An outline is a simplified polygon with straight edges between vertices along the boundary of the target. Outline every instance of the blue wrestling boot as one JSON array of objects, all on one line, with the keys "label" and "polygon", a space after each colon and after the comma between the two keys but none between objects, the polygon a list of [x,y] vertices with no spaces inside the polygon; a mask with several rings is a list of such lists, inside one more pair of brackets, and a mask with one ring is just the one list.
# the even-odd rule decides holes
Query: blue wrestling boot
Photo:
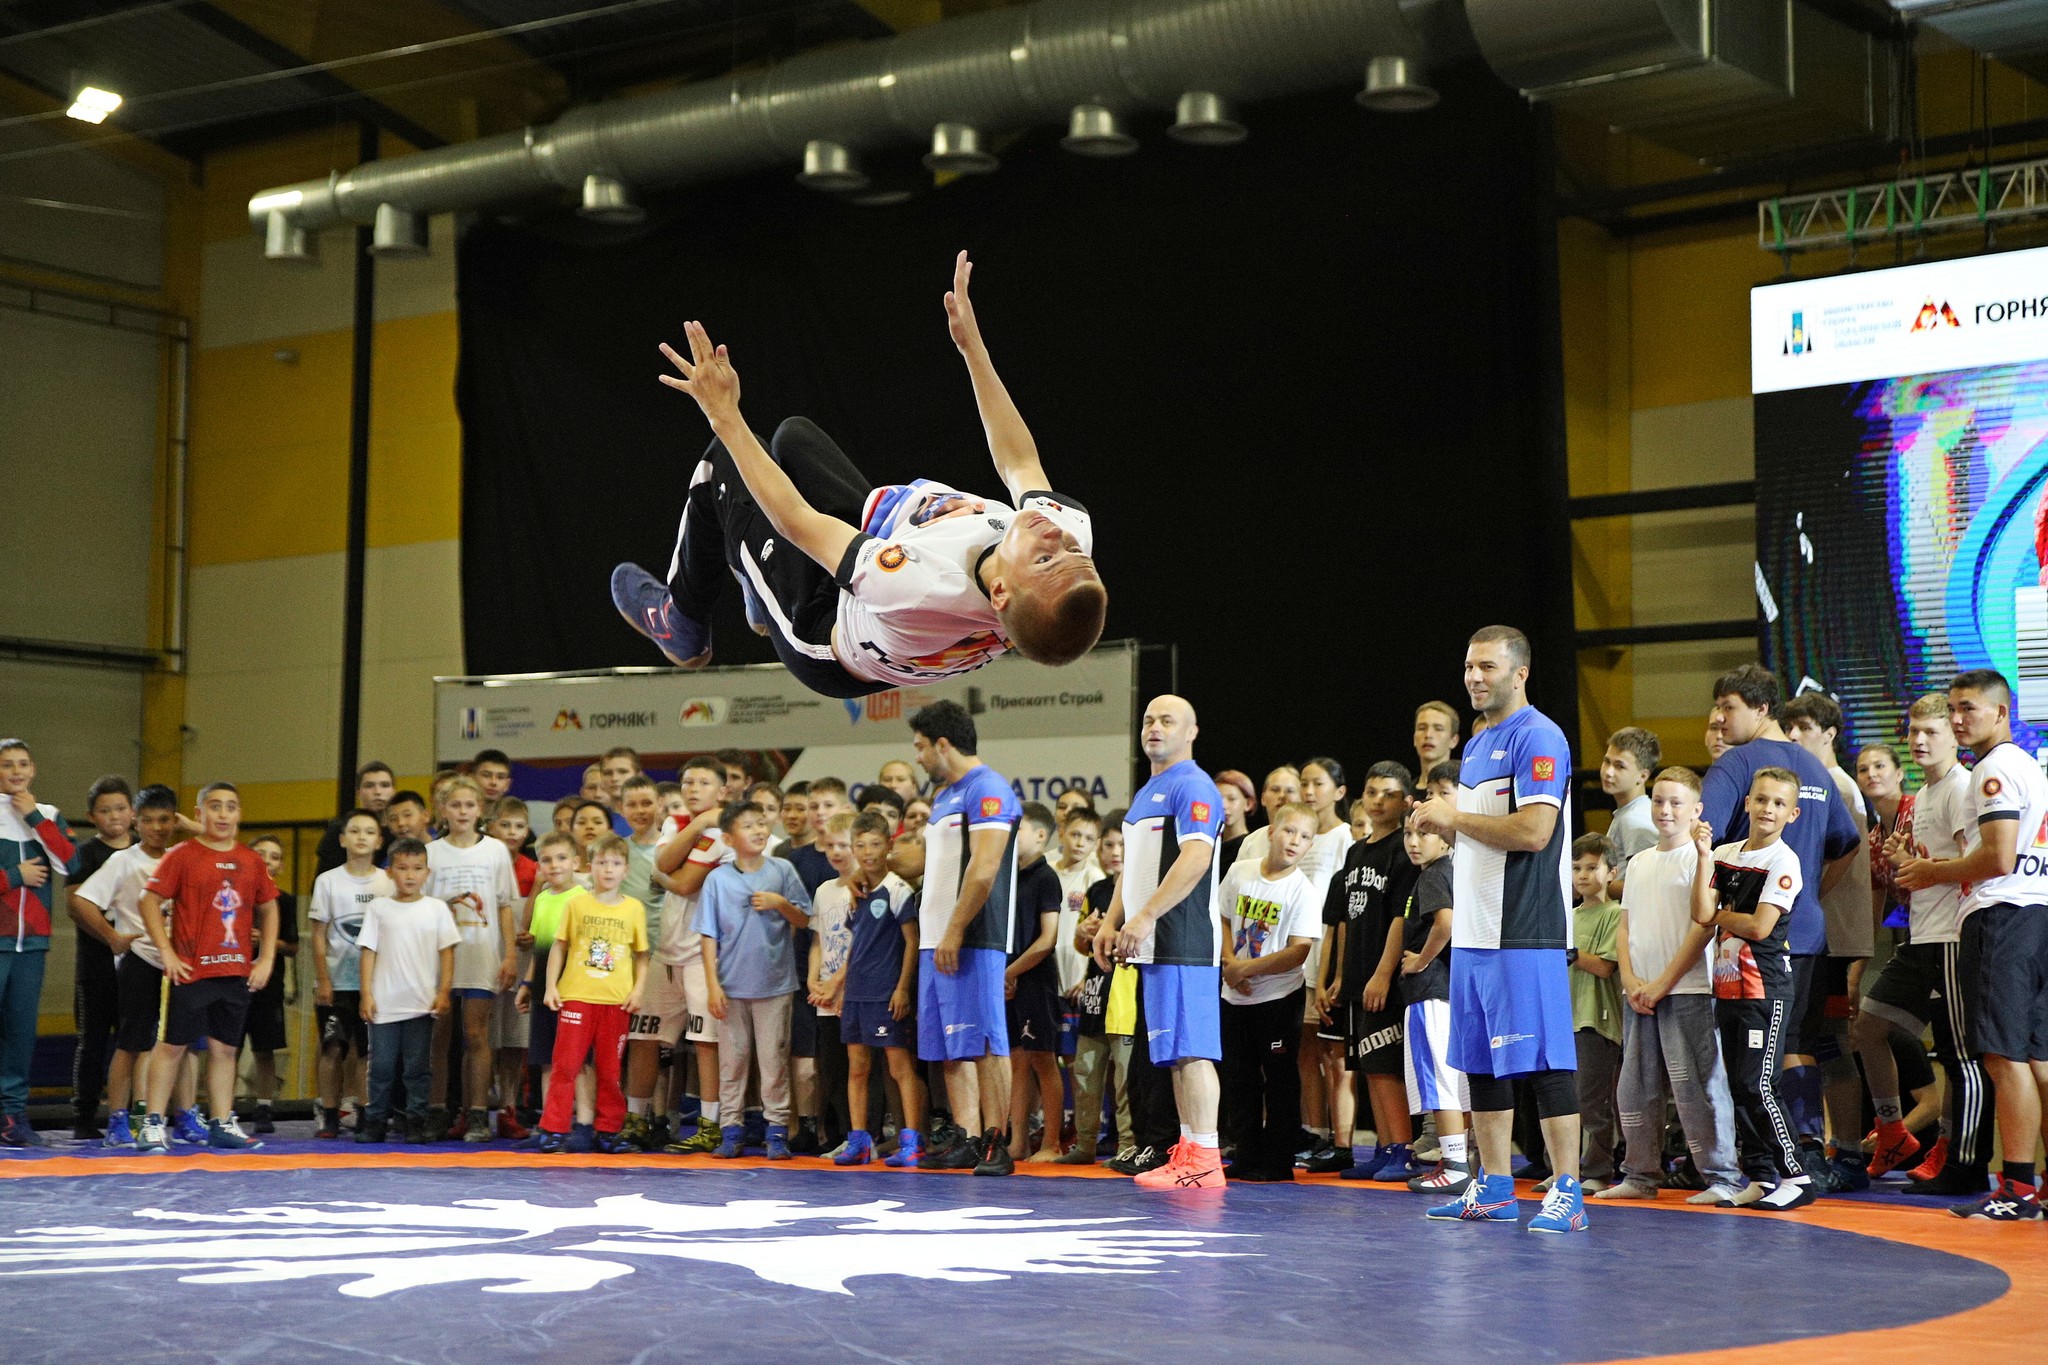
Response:
[{"label": "blue wrestling boot", "polygon": [[874,1158],[873,1144],[870,1134],[862,1130],[857,1130],[849,1134],[844,1145],[831,1159],[836,1166],[868,1165]]},{"label": "blue wrestling boot", "polygon": [[667,586],[633,563],[622,563],[614,569],[611,580],[611,595],[615,607],[631,627],[654,643],[671,662],[681,668],[700,668],[709,662],[712,653],[709,624],[694,620],[677,609]]},{"label": "blue wrestling boot", "polygon": [[720,1145],[709,1154],[716,1159],[738,1159],[744,1154],[743,1142],[743,1128],[739,1125],[725,1125],[722,1129],[722,1140]]},{"label": "blue wrestling boot", "polygon": [[127,1147],[134,1146],[134,1137],[129,1110],[119,1109],[110,1114],[105,1136],[101,1144],[105,1148]]},{"label": "blue wrestling boot", "polygon": [[922,1150],[921,1137],[918,1130],[905,1128],[899,1131],[897,1151],[882,1160],[884,1165],[893,1168],[917,1168]]},{"label": "blue wrestling boot", "polygon": [[208,1131],[206,1123],[200,1116],[198,1110],[194,1108],[177,1111],[172,1117],[170,1125],[170,1135],[175,1144],[203,1146],[208,1143]]},{"label": "blue wrestling boot", "polygon": [[1571,1175],[1558,1174],[1539,1212],[1528,1224],[1527,1231],[1549,1233],[1585,1232],[1589,1228],[1579,1180]]},{"label": "blue wrestling boot", "polygon": [[[1485,1175],[1470,1181],[1460,1199],[1427,1209],[1426,1216],[1431,1220],[1518,1222],[1518,1212],[1513,1178],[1505,1175]],[[1577,1203],[1577,1187],[1574,1181],[1570,1197],[1573,1203]],[[1583,1210],[1580,1206],[1579,1216],[1583,1224]]]}]

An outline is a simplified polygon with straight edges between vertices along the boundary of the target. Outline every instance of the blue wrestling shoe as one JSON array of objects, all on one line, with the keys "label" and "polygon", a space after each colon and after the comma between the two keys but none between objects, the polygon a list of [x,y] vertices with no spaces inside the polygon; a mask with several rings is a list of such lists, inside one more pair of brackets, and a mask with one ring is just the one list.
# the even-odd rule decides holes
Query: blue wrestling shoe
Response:
[{"label": "blue wrestling shoe", "polygon": [[129,1111],[121,1109],[110,1114],[105,1137],[100,1145],[107,1148],[128,1147],[134,1145],[134,1138]]},{"label": "blue wrestling shoe", "polygon": [[208,1131],[206,1123],[200,1118],[199,1111],[195,1108],[179,1111],[173,1115],[170,1124],[170,1135],[173,1142],[186,1145],[205,1146],[208,1141]]},{"label": "blue wrestling shoe", "polygon": [[905,1128],[899,1131],[897,1151],[882,1160],[884,1165],[893,1168],[917,1168],[922,1150],[921,1136],[918,1130]]},{"label": "blue wrestling shoe", "polygon": [[1373,1147],[1362,1159],[1355,1161],[1353,1165],[1337,1172],[1339,1178],[1348,1181],[1371,1181],[1393,1156],[1396,1149],[1391,1145],[1381,1144]]},{"label": "blue wrestling shoe", "polygon": [[636,565],[624,562],[614,569],[611,580],[611,595],[615,607],[631,627],[654,643],[671,662],[681,668],[700,668],[709,662],[711,655],[710,625],[692,619],[677,610],[667,586]]},{"label": "blue wrestling shoe", "polygon": [[1391,1183],[1405,1182],[1430,1172],[1430,1166],[1416,1161],[1411,1144],[1395,1144],[1384,1150],[1388,1153],[1386,1161],[1382,1164],[1373,1178],[1378,1181]]},{"label": "blue wrestling shoe", "polygon": [[875,1157],[871,1135],[864,1130],[857,1130],[849,1134],[841,1149],[831,1159],[836,1166],[868,1165]]},{"label": "blue wrestling shoe", "polygon": [[563,1144],[562,1150],[571,1154],[588,1154],[596,1150],[597,1140],[594,1125],[572,1121],[572,1126]]},{"label": "blue wrestling shoe", "polygon": [[720,1145],[709,1154],[718,1159],[737,1159],[743,1155],[743,1128],[738,1125],[727,1125],[722,1127],[722,1139]]},{"label": "blue wrestling shoe", "polygon": [[770,634],[769,617],[750,580],[736,569],[733,574],[738,581],[743,594],[745,617],[751,629],[757,634],[765,637]]},{"label": "blue wrestling shoe", "polygon": [[1558,1174],[1555,1178],[1539,1212],[1526,1227],[1528,1232],[1555,1233],[1583,1232],[1589,1228],[1579,1180],[1571,1175]]},{"label": "blue wrestling shoe", "polygon": [[[1429,1219],[1451,1221],[1491,1221],[1513,1223],[1519,1221],[1513,1178],[1505,1175],[1486,1175],[1470,1181],[1460,1199],[1428,1209],[1426,1215]],[[1575,1181],[1571,1192],[1576,1203],[1577,1188]],[[1583,1222],[1582,1208],[1579,1215]]]},{"label": "blue wrestling shoe", "polygon": [[769,1160],[786,1160],[793,1159],[793,1153],[789,1145],[787,1125],[769,1124],[766,1129],[764,1141],[765,1157]]}]

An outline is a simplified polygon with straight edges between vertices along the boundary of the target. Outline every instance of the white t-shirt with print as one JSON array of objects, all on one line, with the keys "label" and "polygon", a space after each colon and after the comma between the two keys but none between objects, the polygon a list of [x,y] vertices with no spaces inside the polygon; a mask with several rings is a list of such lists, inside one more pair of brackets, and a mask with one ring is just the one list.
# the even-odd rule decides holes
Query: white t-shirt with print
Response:
[{"label": "white t-shirt with print", "polygon": [[[448,904],[461,939],[455,957],[454,989],[497,991],[505,944],[500,921],[517,898],[516,877],[509,853],[502,841],[486,837],[467,847],[458,847],[442,837],[426,845],[430,873],[423,895]],[[453,898],[467,893],[476,897],[456,905]]]}]

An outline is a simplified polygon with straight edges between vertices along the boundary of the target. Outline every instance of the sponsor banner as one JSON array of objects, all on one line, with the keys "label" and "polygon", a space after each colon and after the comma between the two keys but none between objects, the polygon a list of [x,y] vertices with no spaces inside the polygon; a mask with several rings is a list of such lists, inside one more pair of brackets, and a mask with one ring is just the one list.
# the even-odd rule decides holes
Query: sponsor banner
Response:
[{"label": "sponsor banner", "polygon": [[[893,689],[852,701],[818,697],[777,665],[700,671],[636,670],[603,673],[436,680],[436,753],[442,763],[465,761],[480,748],[500,748],[516,760],[564,759],[597,754],[616,744],[651,752],[703,752],[729,747],[749,750],[886,747],[897,757],[909,745],[907,719],[918,707],[943,698],[958,701],[974,715],[984,746],[1015,740],[1069,741],[1083,736],[1111,740],[1118,756],[1106,770],[1121,773],[1131,760],[1136,644],[1121,642],[1101,647],[1074,664],[1056,670],[1008,656],[964,677],[914,689]],[[1055,763],[1040,775],[1075,774],[1081,769]]]},{"label": "sponsor banner", "polygon": [[1752,389],[1758,393],[1934,373],[2048,357],[2048,247],[1756,287],[1752,292]]}]

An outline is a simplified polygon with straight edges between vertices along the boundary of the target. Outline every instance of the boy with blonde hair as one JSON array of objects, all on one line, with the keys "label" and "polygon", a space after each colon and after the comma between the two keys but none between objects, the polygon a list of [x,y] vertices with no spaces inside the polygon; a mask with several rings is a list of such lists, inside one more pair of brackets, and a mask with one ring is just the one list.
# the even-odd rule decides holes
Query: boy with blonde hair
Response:
[{"label": "boy with blonde hair", "polygon": [[1621,916],[1615,936],[1616,962],[1623,1002],[1623,1056],[1615,1100],[1625,1143],[1621,1181],[1594,1196],[1603,1199],[1655,1199],[1663,1180],[1662,1153],[1667,1093],[1676,1110],[1694,1166],[1707,1185],[1686,1202],[1713,1206],[1732,1201],[1747,1185],[1735,1161],[1734,1113],[1715,1015],[1715,994],[1708,953],[1713,929],[1695,922],[1692,912],[1693,887],[1702,865],[1690,835],[1701,816],[1701,782],[1692,769],[1673,766],[1659,772],[1650,786],[1650,815],[1660,838],[1655,848],[1638,853],[1626,864]]}]

